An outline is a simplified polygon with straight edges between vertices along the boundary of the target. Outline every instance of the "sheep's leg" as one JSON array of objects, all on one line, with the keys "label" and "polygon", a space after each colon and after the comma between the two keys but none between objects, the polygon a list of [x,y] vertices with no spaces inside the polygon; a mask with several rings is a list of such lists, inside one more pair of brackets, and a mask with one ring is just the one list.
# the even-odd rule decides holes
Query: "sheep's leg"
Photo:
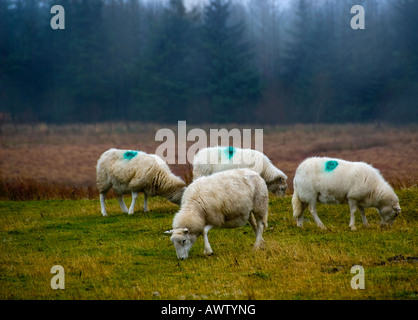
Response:
[{"label": "sheep's leg", "polygon": [[253,213],[252,212],[250,213],[249,222],[256,236],[257,234],[257,223]]},{"label": "sheep's leg", "polygon": [[302,203],[302,207],[301,212],[297,218],[297,226],[299,227],[303,227],[304,216],[304,212],[308,205],[307,203]]},{"label": "sheep's leg", "polygon": [[105,206],[105,193],[100,193],[100,198],[101,212],[103,216],[107,216],[107,214]]},{"label": "sheep's leg", "polygon": [[131,192],[132,196],[132,200],[129,210],[128,214],[132,214],[134,213],[134,209],[136,201],[138,196],[138,192],[133,192],[133,191]]},{"label": "sheep's leg", "polygon": [[299,227],[303,227],[304,216],[303,212],[302,215],[301,213],[297,219],[297,226]]},{"label": "sheep's leg", "polygon": [[349,226],[352,231],[354,231],[356,230],[355,223],[355,214],[357,210],[357,202],[353,200],[349,199],[350,215],[350,221]]},{"label": "sheep's leg", "polygon": [[208,238],[208,234],[209,230],[214,226],[208,225],[204,227],[203,233],[204,247],[205,245],[204,251],[204,255],[212,255],[213,253],[213,252],[210,245]]},{"label": "sheep's leg", "polygon": [[264,231],[265,221],[264,222],[261,218],[257,221],[257,225],[256,240],[254,245],[254,249],[258,249],[262,248],[264,244],[264,240],[262,236]]},{"label": "sheep's leg", "polygon": [[143,208],[144,212],[147,212],[148,210],[147,199],[147,195],[148,194],[144,193],[144,204]]},{"label": "sheep's leg", "polygon": [[311,203],[310,206],[310,211],[316,223],[319,228],[325,230],[327,229],[319,218],[317,214],[316,207],[316,203]]},{"label": "sheep's leg", "polygon": [[117,195],[117,199],[121,208],[124,213],[128,213],[128,209],[125,204],[123,200],[123,195]]},{"label": "sheep's leg", "polygon": [[360,212],[363,224],[365,227],[369,227],[369,226],[365,213],[365,209],[362,207],[358,207]]},{"label": "sheep's leg", "polygon": [[303,203],[297,194],[296,187],[292,198],[293,217],[297,220],[297,226],[299,227],[303,227],[304,214],[304,210],[305,210],[308,204],[304,202]]},{"label": "sheep's leg", "polygon": [[[252,220],[256,220],[256,228],[255,232],[256,240],[254,245],[254,249],[258,249],[263,248],[264,245],[263,232],[267,229],[268,225],[268,201],[264,201],[263,200],[262,205],[256,207],[254,211],[250,214],[250,221]],[[251,219],[252,215],[254,217]],[[253,222],[255,225],[254,221]]]}]

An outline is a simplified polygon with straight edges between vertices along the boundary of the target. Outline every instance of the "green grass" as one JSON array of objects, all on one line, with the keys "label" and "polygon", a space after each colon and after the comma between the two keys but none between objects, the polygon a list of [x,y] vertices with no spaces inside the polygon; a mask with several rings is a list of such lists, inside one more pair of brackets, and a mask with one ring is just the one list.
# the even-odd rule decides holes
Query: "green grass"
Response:
[{"label": "green grass", "polygon": [[[358,213],[356,231],[349,231],[349,211],[346,205],[318,206],[318,214],[329,230],[324,231],[317,228],[309,213],[303,229],[297,228],[292,218],[291,197],[271,198],[269,209],[269,227],[265,233],[266,246],[264,250],[252,251],[255,236],[249,225],[234,229],[213,229],[208,235],[215,255],[208,257],[203,256],[203,241],[200,236],[191,251],[188,260],[180,261],[176,258],[174,247],[164,232],[171,227],[172,218],[178,207],[159,197],[151,199],[148,213],[141,212],[143,198],[138,200],[135,215],[122,214],[115,198],[107,201],[108,217],[102,217],[98,200],[59,200],[18,202],[0,201],[0,299],[418,299],[417,264],[418,188],[397,190],[403,210],[391,229],[382,229],[377,225],[380,220],[376,211],[372,209],[366,211],[371,228],[364,228]],[[365,270],[365,290],[353,290],[349,284],[353,276],[350,272],[352,265],[362,265]],[[65,290],[53,290],[50,286],[52,265],[62,265],[65,271]]]}]

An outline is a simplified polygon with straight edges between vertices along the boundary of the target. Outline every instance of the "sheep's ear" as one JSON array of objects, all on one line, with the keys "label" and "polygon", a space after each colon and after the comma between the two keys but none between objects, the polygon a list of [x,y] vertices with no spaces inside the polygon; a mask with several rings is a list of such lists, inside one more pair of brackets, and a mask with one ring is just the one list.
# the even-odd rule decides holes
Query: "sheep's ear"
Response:
[{"label": "sheep's ear", "polygon": [[281,176],[276,180],[280,183],[286,183],[287,178],[282,176]]},{"label": "sheep's ear", "polygon": [[190,231],[186,228],[184,228],[183,231],[184,234],[189,234]]},{"label": "sheep's ear", "polygon": [[174,229],[170,230],[168,230],[163,233],[169,235],[172,234],[173,234]]}]

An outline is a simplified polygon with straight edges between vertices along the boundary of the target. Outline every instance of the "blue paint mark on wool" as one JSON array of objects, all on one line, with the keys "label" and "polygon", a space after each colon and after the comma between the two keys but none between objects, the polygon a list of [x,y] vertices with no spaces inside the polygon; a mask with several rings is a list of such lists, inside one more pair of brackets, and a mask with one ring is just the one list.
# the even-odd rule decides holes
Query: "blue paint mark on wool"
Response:
[{"label": "blue paint mark on wool", "polygon": [[332,160],[325,162],[325,171],[330,172],[334,170],[338,165],[338,162],[333,160]]},{"label": "blue paint mark on wool", "polygon": [[225,150],[226,156],[227,154],[228,159],[231,159],[235,153],[236,151],[236,149],[234,147],[230,146],[229,148],[228,146]]},{"label": "blue paint mark on wool", "polygon": [[135,157],[137,156],[138,152],[139,151],[126,151],[124,154],[124,159],[129,160],[130,160]]}]

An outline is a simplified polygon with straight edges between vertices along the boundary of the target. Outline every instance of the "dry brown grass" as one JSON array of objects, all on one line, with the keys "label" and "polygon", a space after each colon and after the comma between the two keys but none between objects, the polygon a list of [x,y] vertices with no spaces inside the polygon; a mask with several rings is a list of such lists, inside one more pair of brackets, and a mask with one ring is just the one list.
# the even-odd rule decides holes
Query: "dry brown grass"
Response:
[{"label": "dry brown grass", "polygon": [[[54,126],[42,124],[34,126],[19,126],[16,133],[12,127],[4,126],[0,139],[0,173],[2,180],[0,197],[19,200],[61,197],[68,198],[74,197],[89,198],[95,196],[95,165],[102,152],[112,147],[117,148],[136,149],[154,153],[160,142],[155,142],[155,133],[166,125],[134,123],[107,123],[103,124]],[[403,188],[418,185],[418,127],[414,125],[400,128],[374,124],[356,125],[302,125],[266,127],[259,126],[215,125],[207,125],[201,127],[207,132],[212,128],[264,128],[263,150],[272,161],[289,176],[290,192],[292,188],[292,181],[297,165],[305,158],[311,156],[332,156],[354,161],[364,161],[378,168],[386,179],[396,188]],[[174,172],[189,183],[192,177],[192,169],[190,165],[171,165]],[[188,125],[187,131],[197,126]],[[176,132],[177,126],[169,126]],[[189,147],[195,142],[188,142]]]},{"label": "dry brown grass", "polygon": [[78,199],[85,198],[92,199],[96,198],[96,190],[90,186],[72,186],[61,183],[53,182],[40,182],[30,178],[22,178],[4,182],[0,181],[0,195],[2,199],[14,200],[18,201],[31,200],[56,199]]}]

